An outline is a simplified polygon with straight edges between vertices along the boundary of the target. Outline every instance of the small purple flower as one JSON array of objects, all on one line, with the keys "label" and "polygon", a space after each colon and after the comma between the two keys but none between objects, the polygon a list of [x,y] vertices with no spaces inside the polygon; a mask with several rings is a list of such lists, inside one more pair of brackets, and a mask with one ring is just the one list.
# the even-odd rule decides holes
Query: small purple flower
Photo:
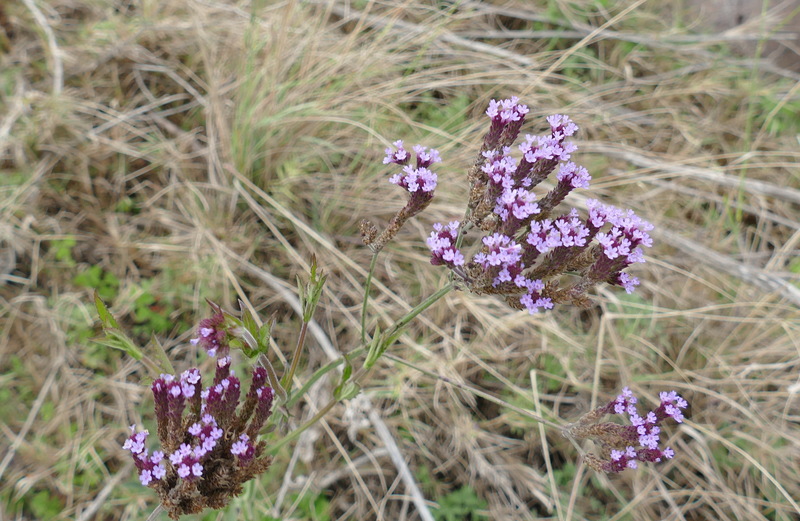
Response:
[{"label": "small purple flower", "polygon": [[[538,313],[540,309],[552,309],[554,305],[551,299],[546,297],[542,297],[540,293],[545,287],[543,281],[539,280],[532,280],[526,279],[523,286],[527,288],[528,292],[520,298],[520,302],[528,311],[532,315]],[[522,286],[522,284],[517,284],[518,286]]]},{"label": "small purple flower", "polygon": [[390,147],[385,149],[386,155],[383,161],[383,164],[387,164],[392,163],[400,165],[406,165],[409,159],[409,154],[403,147],[403,140],[396,140],[393,144],[397,150],[395,151]]},{"label": "small purple flower", "polygon": [[626,468],[635,469],[638,467],[637,458],[642,457],[637,452],[634,447],[628,446],[624,451],[616,450],[612,450],[610,454],[610,460],[605,467],[606,472],[620,472]]},{"label": "small purple flower", "polygon": [[522,263],[522,246],[508,236],[498,233],[483,238],[484,251],[475,254],[472,260],[483,267],[484,271],[493,275],[492,285],[496,287],[503,282],[511,281],[525,269]]},{"label": "small purple flower", "polygon": [[614,411],[619,414],[627,413],[632,416],[637,413],[635,405],[638,400],[633,394],[631,390],[626,386],[622,390],[621,394],[617,396],[613,403]]},{"label": "small purple flower", "polygon": [[429,168],[432,164],[441,162],[441,158],[439,152],[434,149],[430,149],[418,144],[412,148],[416,155],[417,159],[417,168]]},{"label": "small purple flower", "polygon": [[198,369],[194,368],[182,373],[180,383],[180,390],[184,397],[188,399],[193,398],[196,393],[200,391],[200,373]]},{"label": "small purple flower", "polygon": [[446,227],[439,223],[434,224],[434,230],[426,242],[432,254],[431,263],[434,265],[447,265],[448,267],[463,266],[465,258],[455,246],[458,230],[460,224],[457,220],[449,223]]},{"label": "small purple flower", "polygon": [[497,198],[494,213],[499,216],[504,223],[513,220],[517,222],[523,221],[540,211],[538,205],[534,202],[536,198],[534,194],[523,188],[506,190]]},{"label": "small purple flower", "polygon": [[231,453],[239,458],[240,464],[244,464],[251,459],[255,451],[255,448],[251,442],[249,436],[244,433],[240,435],[238,440],[231,445]]},{"label": "small purple flower", "polygon": [[626,257],[631,253],[631,244],[629,240],[623,236],[621,231],[617,228],[614,228],[608,232],[601,232],[596,235],[597,242],[603,247],[603,253],[609,260],[613,260],[621,256]]},{"label": "small purple flower", "polygon": [[228,353],[227,333],[224,328],[225,318],[220,311],[209,318],[201,320],[198,327],[198,337],[191,339],[190,342],[193,345],[199,345],[205,349],[210,357],[216,356],[219,350],[221,357]]},{"label": "small purple flower", "polygon": [[411,194],[418,192],[432,193],[435,189],[437,185],[437,175],[425,167],[416,168],[406,165],[401,173],[396,174],[389,179],[390,182],[406,189]]},{"label": "small purple flower", "polygon": [[502,234],[497,233],[483,238],[482,242],[488,251],[486,253],[482,252],[476,254],[473,259],[477,263],[482,265],[486,270],[490,267],[505,266],[515,264],[521,260],[521,245],[517,243],[511,238]]},{"label": "small purple flower", "polygon": [[587,240],[591,232],[584,224],[577,214],[577,210],[573,209],[569,214],[559,217],[553,221],[553,227],[558,230],[559,237],[558,246],[567,247],[582,247],[586,246]]},{"label": "small purple flower", "polygon": [[514,96],[509,99],[498,101],[492,99],[489,104],[486,113],[492,120],[498,120],[505,124],[522,119],[529,111],[528,106],[519,103],[519,98]]},{"label": "small purple flower", "polygon": [[554,226],[552,220],[547,219],[540,221],[533,221],[530,227],[530,231],[526,238],[526,242],[535,248],[541,254],[562,245],[561,238],[561,234],[558,229]]},{"label": "small purple flower", "polygon": [[555,114],[547,117],[546,120],[551,126],[551,130],[553,138],[560,140],[573,135],[580,129],[568,116]]},{"label": "small purple flower", "polygon": [[587,198],[586,203],[589,213],[589,217],[586,223],[596,230],[602,228],[605,224],[610,223],[615,224],[621,217],[621,213],[620,209],[612,205],[606,205],[597,200]]},{"label": "small purple flower", "polygon": [[626,293],[630,294],[634,292],[634,288],[640,284],[639,278],[632,276],[625,272],[620,272],[617,278],[617,284],[621,286],[625,289]]},{"label": "small purple flower", "polygon": [[129,450],[132,455],[139,474],[139,478],[142,485],[146,486],[155,481],[161,480],[166,474],[166,470],[162,462],[164,452],[156,451],[150,457],[148,451],[145,447],[145,443],[149,433],[147,430],[135,432],[135,425],[130,425],[131,435],[123,445],[123,450]]},{"label": "small purple flower", "polygon": [[674,391],[664,392],[660,393],[661,404],[660,409],[662,409],[666,415],[672,417],[677,423],[682,423],[684,417],[681,410],[687,407],[688,403]]},{"label": "small purple flower", "polygon": [[550,136],[532,135],[526,135],[526,141],[519,145],[519,149],[522,153],[525,160],[529,163],[533,164],[541,160],[553,160],[559,157],[563,154],[561,146],[557,140]]},{"label": "small purple flower", "polygon": [[124,443],[122,448],[125,450],[129,450],[132,454],[141,454],[145,449],[145,442],[149,434],[148,429],[137,433],[135,432],[136,426],[131,424],[130,429],[132,434]]},{"label": "small purple flower", "polygon": [[572,188],[588,188],[591,177],[586,168],[579,166],[572,162],[567,162],[560,165],[556,176],[559,182]]},{"label": "small purple flower", "polygon": [[501,154],[494,150],[485,152],[482,154],[488,161],[480,168],[488,177],[491,183],[497,185],[501,185],[507,188],[512,188],[511,183],[517,168],[516,161],[509,155],[510,149],[506,146]]},{"label": "small purple flower", "polygon": [[509,144],[513,142],[517,137],[526,115],[529,111],[527,106],[519,103],[518,97],[511,97],[511,98],[498,101],[493,99],[491,100],[487,109],[486,114],[491,120],[490,128],[485,137],[483,150],[490,150],[498,148],[498,145]]}]

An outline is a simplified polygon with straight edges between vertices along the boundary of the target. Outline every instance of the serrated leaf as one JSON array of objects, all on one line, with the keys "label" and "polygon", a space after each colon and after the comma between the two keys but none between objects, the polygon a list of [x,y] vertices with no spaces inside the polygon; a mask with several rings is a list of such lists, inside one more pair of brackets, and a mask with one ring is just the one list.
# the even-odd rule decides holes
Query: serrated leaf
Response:
[{"label": "serrated leaf", "polygon": [[349,380],[352,373],[353,367],[352,369],[352,364],[345,358],[344,366],[342,374],[342,382],[346,382]]},{"label": "serrated leaf", "polygon": [[119,325],[112,315],[98,293],[95,289],[94,296],[95,306],[97,310],[99,317],[104,328],[119,328]]},{"label": "serrated leaf", "polygon": [[257,322],[254,317],[249,308],[246,308],[241,300],[239,300],[240,309],[243,309],[242,316],[242,322],[243,326],[251,335],[255,339],[258,334],[258,327]]},{"label": "serrated leaf", "polygon": [[165,350],[155,335],[156,334],[151,334],[151,340],[152,350],[155,351],[156,357],[160,363],[158,363],[162,373],[175,374],[175,370],[168,357]]},{"label": "serrated leaf", "polygon": [[334,391],[334,397],[338,400],[345,400],[353,398],[358,395],[361,390],[360,386],[359,386],[353,382],[346,382],[336,387]]}]

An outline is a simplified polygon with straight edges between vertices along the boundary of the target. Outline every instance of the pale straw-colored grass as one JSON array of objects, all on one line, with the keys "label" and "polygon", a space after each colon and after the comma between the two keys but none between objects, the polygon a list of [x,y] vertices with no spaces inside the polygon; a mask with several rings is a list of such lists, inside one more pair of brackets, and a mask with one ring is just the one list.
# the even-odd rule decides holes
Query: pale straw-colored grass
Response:
[{"label": "pale straw-colored grass", "polygon": [[[800,379],[798,127],[789,114],[800,105],[797,73],[720,50],[720,42],[760,37],[756,33],[689,34],[675,18],[678,2],[564,2],[285,2],[34,0],[0,7],[0,104],[0,238],[3,284],[0,288],[1,517],[32,519],[144,519],[154,507],[155,494],[139,485],[121,445],[129,423],[153,424],[142,365],[92,344],[94,314],[89,289],[75,285],[74,276],[95,264],[121,281],[110,306],[121,321],[147,343],[147,323],[137,324],[138,297],[153,294],[153,308],[170,313],[170,327],[157,335],[179,369],[198,362],[186,327],[207,313],[206,296],[234,310],[238,298],[276,320],[274,362],[280,365],[294,344],[298,321],[289,294],[313,253],[330,278],[298,384],[329,359],[322,346],[344,353],[359,345],[360,308],[369,255],[357,236],[362,217],[383,226],[404,201],[381,164],[383,148],[397,138],[438,148],[444,156],[437,199],[380,255],[368,321],[385,327],[446,281],[444,270],[430,266],[423,241],[433,223],[461,218],[467,188],[464,176],[487,125],[481,115],[490,98],[519,95],[532,109],[524,132],[541,132],[546,114],[567,112],[581,127],[575,159],[594,175],[592,192],[574,194],[568,202],[580,208],[588,196],[632,209],[657,225],[648,263],[633,270],[644,283],[633,297],[605,287],[589,310],[563,309],[536,316],[513,312],[494,298],[453,292],[415,321],[365,384],[366,401],[339,405],[222,515],[225,519],[310,519],[304,495],[329,504],[330,519],[428,519],[440,499],[468,484],[485,503],[488,519],[586,519],[791,520],[800,517]],[[556,429],[535,423],[533,413],[561,425],[611,398],[626,384],[652,404],[661,390],[675,389],[691,402],[687,423],[665,429],[677,457],[663,464],[612,476],[599,476],[582,464],[581,453],[593,447],[573,445]],[[327,379],[291,414],[296,425],[329,399],[336,380]]]}]

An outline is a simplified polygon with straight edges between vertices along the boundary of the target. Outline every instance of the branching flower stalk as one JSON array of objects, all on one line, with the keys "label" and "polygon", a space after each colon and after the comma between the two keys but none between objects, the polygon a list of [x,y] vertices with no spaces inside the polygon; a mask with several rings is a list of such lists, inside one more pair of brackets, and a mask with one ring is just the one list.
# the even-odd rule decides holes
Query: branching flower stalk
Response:
[{"label": "branching flower stalk", "polygon": [[392,240],[407,221],[425,209],[432,201],[438,180],[438,175],[429,168],[434,164],[441,162],[439,151],[418,145],[412,147],[416,157],[415,167],[411,165],[409,152],[405,149],[402,140],[394,141],[395,150],[388,148],[383,163],[402,166],[401,172],[394,174],[388,181],[403,188],[410,194],[407,203],[393,216],[385,230],[379,234],[376,226],[366,219],[361,221],[360,226],[362,240],[373,252],[366,281],[362,312],[361,337],[362,344],[366,342],[366,320],[371,284],[378,256],[387,243]]},{"label": "branching flower stalk", "polygon": [[[689,404],[674,391],[660,393],[660,405],[643,416],[639,415],[636,405],[638,400],[626,386],[621,394],[604,406],[599,407],[583,416],[579,421],[564,427],[562,433],[566,437],[578,440],[592,440],[599,448],[598,454],[587,454],[585,461],[589,467],[600,472],[617,473],[629,468],[634,469],[638,467],[638,462],[660,462],[674,457],[674,450],[667,446],[663,450],[660,446],[661,423],[669,417],[679,424],[684,421],[683,411]],[[631,425],[625,426],[610,422],[599,422],[603,417],[610,414],[627,415]]]},{"label": "branching flower stalk", "polygon": [[[602,283],[623,287],[630,294],[640,281],[623,270],[632,264],[644,262],[642,248],[653,245],[648,233],[654,226],[629,211],[588,199],[588,215],[583,218],[575,207],[558,213],[558,207],[574,189],[588,189],[591,178],[589,171],[569,160],[578,147],[570,139],[579,129],[567,115],[548,116],[549,132],[541,135],[527,135],[518,147],[521,157],[517,160],[512,155],[512,146],[519,136],[529,109],[513,97],[502,101],[491,100],[486,112],[490,125],[476,158],[467,173],[469,192],[463,222],[436,223],[427,242],[433,265],[445,266],[451,273],[451,283],[444,288],[448,291],[454,286],[475,293],[501,296],[512,309],[527,310],[531,315],[563,303],[586,308],[592,303],[587,291]],[[591,439],[600,445],[600,455],[587,458],[588,464],[597,471],[614,472],[636,467],[636,461],[657,461],[672,457],[672,449],[657,449],[658,423],[670,416],[679,422],[683,420],[679,410],[688,404],[674,392],[662,393],[662,405],[643,419],[634,412],[636,400],[626,387],[616,401],[587,415],[579,423],[568,426],[563,432],[573,439]],[[422,206],[419,202],[419,173],[401,182],[414,171],[407,164],[410,156],[399,140],[386,153],[384,164],[403,165],[403,170],[389,180],[404,187],[413,187],[408,203],[397,215],[406,216],[408,208],[425,208],[433,195],[434,180]],[[397,232],[405,219],[396,216],[383,234],[377,237],[377,228],[366,220],[361,223],[362,239],[374,250],[368,281],[374,270],[376,255]],[[364,366],[372,365],[397,338],[393,329],[382,335],[375,334]],[[598,419],[612,410],[619,413],[620,403],[629,408],[632,427],[624,427],[609,423],[597,424]],[[468,234],[473,229],[479,229],[482,236],[473,254],[465,255],[461,250]],[[533,189],[555,172],[555,185],[538,201]],[[366,305],[369,289],[368,282],[362,317],[362,342],[366,336]],[[432,295],[431,303],[445,295],[446,291]],[[424,147],[417,145],[413,148],[419,156]]]},{"label": "branching flower stalk", "polygon": [[[569,160],[578,147],[569,138],[579,129],[566,115],[549,116],[550,133],[541,135],[527,135],[518,148],[522,156],[519,160],[513,159],[511,146],[518,136],[528,110],[516,97],[500,101],[492,100],[486,112],[491,121],[481,149],[467,176],[470,186],[464,222],[437,223],[427,242],[433,264],[447,267],[462,286],[477,294],[492,294],[500,296],[514,309],[525,309],[532,314],[553,308],[555,304],[570,304],[588,308],[591,302],[586,292],[600,283],[622,286],[629,294],[640,282],[622,270],[633,264],[645,261],[640,247],[650,247],[652,242],[648,234],[653,225],[637,217],[632,210],[624,210],[591,199],[587,201],[588,216],[584,219],[575,208],[556,214],[557,207],[572,190],[588,188],[591,177],[586,169]],[[469,230],[475,228],[482,231],[479,249],[468,258],[462,252],[462,244]],[[539,202],[533,190],[555,171],[557,184]]]},{"label": "branching flower stalk", "polygon": [[145,445],[150,432],[131,426],[131,434],[122,447],[132,454],[142,484],[154,489],[160,497],[162,506],[174,520],[182,515],[201,512],[204,508],[220,508],[242,492],[244,483],[263,472],[270,466],[272,459],[265,451],[267,442],[256,440],[271,414],[275,393],[267,383],[267,371],[260,366],[253,370],[249,390],[242,401],[240,380],[231,368],[230,345],[227,339],[231,329],[225,327],[225,317],[220,313],[202,322],[193,343],[202,345],[211,356],[216,356],[213,381],[204,387],[199,369],[193,367],[179,375],[163,374],[153,382],[151,389],[154,397],[157,433],[162,447],[151,454]]},{"label": "branching flower stalk", "polygon": [[[427,241],[432,264],[449,269],[450,281],[384,330],[377,326],[370,336],[367,332],[368,300],[378,255],[408,221],[430,205],[439,179],[430,167],[442,161],[437,151],[416,144],[412,149],[415,161],[400,139],[387,149],[383,163],[401,168],[388,180],[408,192],[406,204],[392,217],[383,232],[365,219],[360,226],[363,241],[372,252],[362,308],[361,343],[342,358],[316,370],[305,384],[294,390],[294,378],[303,357],[306,335],[326,281],[312,257],[310,279],[305,285],[298,279],[302,316],[298,338],[281,379],[267,357],[273,323],[262,324],[247,310],[238,318],[210,302],[214,315],[201,321],[192,344],[203,348],[215,361],[213,374],[206,383],[198,367],[177,373],[154,338],[157,360],[152,360],[126,336],[97,295],[95,301],[106,335],[100,342],[128,353],[159,375],[152,383],[159,448],[151,452],[147,447],[149,432],[133,427],[122,447],[132,455],[142,484],[155,490],[170,518],[224,506],[242,491],[244,483],[267,470],[278,451],[326,415],[337,403],[356,396],[379,360],[394,345],[412,320],[455,288],[500,297],[513,309],[537,313],[561,305],[590,306],[589,290],[603,282],[632,292],[640,281],[623,270],[645,260],[641,248],[651,246],[651,224],[628,211],[589,198],[585,217],[576,209],[557,210],[572,190],[589,188],[589,171],[569,160],[578,147],[570,139],[579,129],[566,115],[548,116],[549,131],[541,135],[527,135],[518,149],[522,157],[515,159],[511,153],[529,110],[514,98],[490,102],[486,113],[491,121],[480,150],[466,176],[470,189],[462,222],[436,223]],[[548,426],[560,428],[563,435],[573,440],[592,440],[599,452],[586,456],[586,463],[597,472],[614,473],[645,463],[673,458],[674,450],[660,447],[661,424],[669,417],[680,424],[687,402],[673,391],[660,394],[661,405],[640,417],[633,394],[627,387],[615,399],[583,416],[578,422],[563,426],[519,408],[512,409]],[[340,366],[344,367],[333,397],[313,417],[277,441],[258,440],[266,424],[284,416],[272,414],[275,407],[286,409],[297,403],[320,378]],[[253,368],[247,393],[242,394],[242,382],[232,369],[231,349],[239,349],[248,358],[260,358],[263,366]],[[533,190],[554,172],[555,185],[539,199]],[[627,414],[631,424],[627,426],[601,420],[608,414]],[[484,399],[503,403],[491,394],[469,388]],[[481,240],[467,241],[472,230],[479,230]],[[455,386],[461,384],[420,369]]]}]

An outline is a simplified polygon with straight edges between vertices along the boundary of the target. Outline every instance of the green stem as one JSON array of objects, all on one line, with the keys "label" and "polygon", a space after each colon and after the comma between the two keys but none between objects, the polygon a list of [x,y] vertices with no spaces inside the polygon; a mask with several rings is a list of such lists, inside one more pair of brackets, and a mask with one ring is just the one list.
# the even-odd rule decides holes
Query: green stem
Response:
[{"label": "green stem", "polygon": [[[402,332],[406,325],[423,311],[432,305],[456,287],[452,282],[447,284],[416,306],[404,316],[396,322],[385,337],[387,342],[390,343]],[[388,347],[388,344],[384,347],[384,348]]]},{"label": "green stem", "polygon": [[286,391],[280,383],[275,370],[268,358],[266,354],[262,353],[259,358],[262,367],[266,368],[269,383],[271,387],[277,391],[281,399],[286,399],[287,395]]},{"label": "green stem", "polygon": [[292,359],[291,365],[289,371],[284,376],[281,382],[284,388],[291,390],[293,377],[295,373],[299,363],[301,351],[303,347],[308,327],[308,322],[303,321],[295,350]]},{"label": "green stem", "polygon": [[[386,337],[386,349],[402,331],[406,325],[423,311],[439,300],[456,287],[449,283],[427,298],[395,323],[390,330],[391,334]],[[335,398],[330,401],[311,418],[302,425],[288,434],[268,449],[269,453],[274,455],[285,445],[295,439],[303,432],[317,422],[339,402]],[[295,403],[310,387],[316,381],[324,375],[343,363],[344,359],[355,356],[363,352],[366,348],[361,346],[341,358],[330,363],[316,371],[310,380],[287,402],[287,406]],[[352,381],[356,383],[372,371],[362,367],[352,376]]]},{"label": "green stem", "polygon": [[312,426],[326,415],[338,402],[335,398],[331,400],[310,419],[293,431],[289,433],[283,438],[267,449],[269,454],[276,454],[283,446],[297,438],[303,432]]},{"label": "green stem", "polygon": [[374,252],[371,261],[366,281],[365,282],[365,290],[362,307],[361,320],[361,340],[362,344],[366,343],[366,320],[368,304],[371,287],[371,283],[375,269],[379,252]]},{"label": "green stem", "polygon": [[404,365],[420,372],[428,376],[442,381],[460,389],[471,393],[488,401],[510,410],[530,419],[541,423],[547,426],[562,429],[563,426],[550,421],[527,410],[508,403],[500,398],[467,384],[460,383],[415,365],[388,353],[386,357],[395,362]]},{"label": "green stem", "polygon": [[468,220],[471,212],[468,208],[465,213],[464,219],[462,222],[457,236],[455,245],[456,249],[460,249],[461,246],[466,235],[473,226],[472,222]]},{"label": "green stem", "polygon": [[359,355],[365,351],[365,347],[359,347],[340,358],[331,362],[317,370],[305,384],[296,392],[292,393],[285,405],[286,408],[291,408],[309,390],[312,385],[326,374],[337,367],[339,367],[346,359],[350,360],[354,357]]}]

